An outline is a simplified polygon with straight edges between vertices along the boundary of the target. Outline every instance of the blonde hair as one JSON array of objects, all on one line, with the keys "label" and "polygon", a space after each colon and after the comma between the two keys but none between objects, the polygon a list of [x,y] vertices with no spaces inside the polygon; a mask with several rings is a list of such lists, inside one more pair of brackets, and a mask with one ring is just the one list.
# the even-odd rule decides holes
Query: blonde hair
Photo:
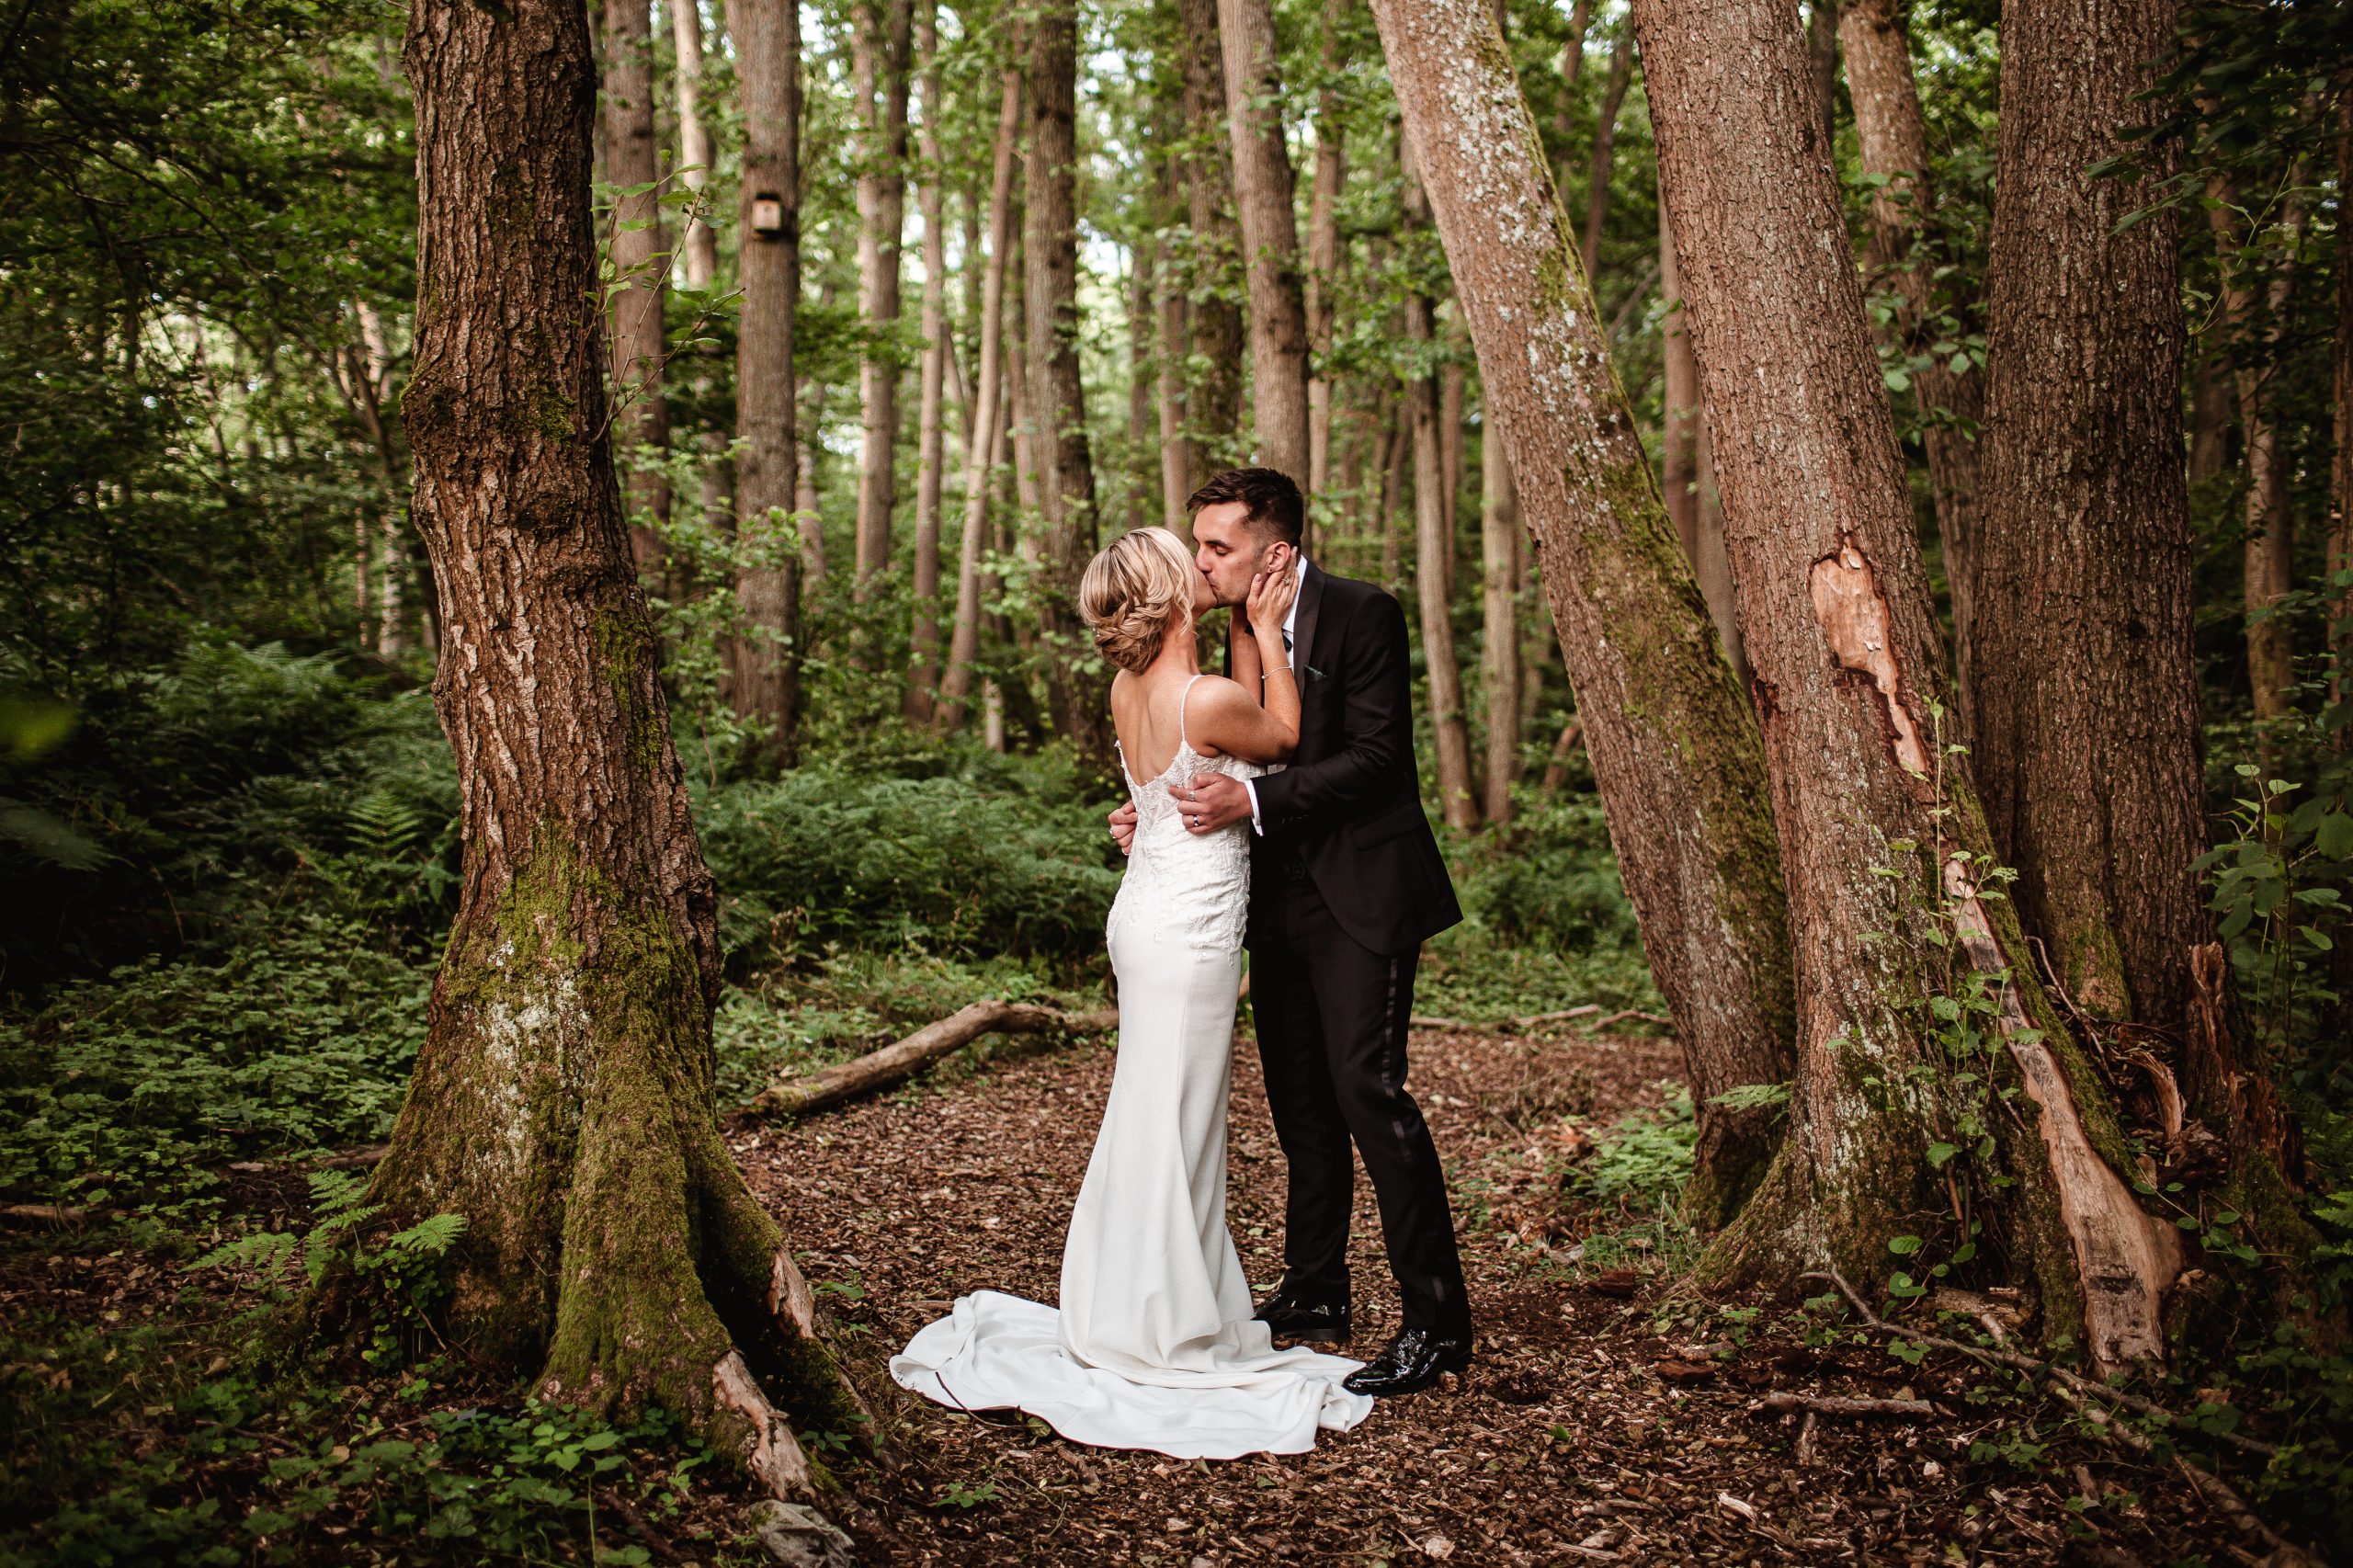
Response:
[{"label": "blonde hair", "polygon": [[1097,554],[1086,568],[1079,585],[1079,607],[1099,652],[1119,668],[1139,673],[1157,656],[1168,629],[1189,612],[1195,597],[1195,567],[1181,540],[1166,528],[1146,527],[1124,534]]}]

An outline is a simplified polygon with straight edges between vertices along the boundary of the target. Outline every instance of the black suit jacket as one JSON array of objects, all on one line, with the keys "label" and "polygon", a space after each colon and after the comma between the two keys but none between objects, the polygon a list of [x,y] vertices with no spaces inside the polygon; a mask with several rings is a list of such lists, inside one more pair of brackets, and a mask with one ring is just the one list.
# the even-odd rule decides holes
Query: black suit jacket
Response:
[{"label": "black suit jacket", "polygon": [[1396,599],[1376,585],[1331,575],[1310,565],[1302,581],[1293,634],[1292,665],[1302,694],[1302,734],[1290,766],[1255,780],[1264,835],[1253,835],[1252,928],[1256,931],[1261,899],[1272,896],[1291,856],[1301,858],[1339,926],[1365,948],[1385,955],[1404,953],[1462,919],[1447,870],[1421,802],[1415,749],[1408,638],[1404,615]]}]

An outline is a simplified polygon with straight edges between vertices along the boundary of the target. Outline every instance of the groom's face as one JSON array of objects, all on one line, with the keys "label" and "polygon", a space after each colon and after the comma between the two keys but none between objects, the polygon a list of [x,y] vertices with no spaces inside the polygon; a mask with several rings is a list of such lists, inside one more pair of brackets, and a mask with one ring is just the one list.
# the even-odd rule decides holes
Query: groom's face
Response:
[{"label": "groom's face", "polygon": [[1254,576],[1261,570],[1284,566],[1291,561],[1291,551],[1249,520],[1247,505],[1241,502],[1223,502],[1201,507],[1193,519],[1197,567],[1209,585],[1215,605],[1227,608],[1240,606],[1246,601]]}]

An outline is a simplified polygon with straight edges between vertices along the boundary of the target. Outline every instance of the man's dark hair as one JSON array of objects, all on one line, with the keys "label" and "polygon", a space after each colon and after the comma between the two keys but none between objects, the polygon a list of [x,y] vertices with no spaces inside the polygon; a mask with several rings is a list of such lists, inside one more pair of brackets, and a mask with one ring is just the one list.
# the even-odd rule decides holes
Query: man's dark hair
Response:
[{"label": "man's dark hair", "polygon": [[1194,492],[1187,502],[1188,511],[1193,514],[1209,506],[1238,502],[1245,506],[1247,520],[1268,532],[1277,540],[1298,548],[1302,538],[1304,503],[1295,481],[1281,472],[1261,466],[1224,471],[1210,479]]}]

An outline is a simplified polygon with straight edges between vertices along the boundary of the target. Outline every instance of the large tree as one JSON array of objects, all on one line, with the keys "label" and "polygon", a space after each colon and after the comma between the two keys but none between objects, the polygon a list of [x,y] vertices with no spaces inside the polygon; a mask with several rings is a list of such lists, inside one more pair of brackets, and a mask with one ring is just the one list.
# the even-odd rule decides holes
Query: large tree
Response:
[{"label": "large tree", "polygon": [[[759,1376],[783,1373],[820,1430],[854,1413],[781,1231],[747,1187],[716,1125],[710,1019],[720,980],[714,886],[699,850],[658,674],[659,647],[634,574],[609,445],[589,180],[595,78],[585,7],[576,0],[519,0],[500,8],[418,0],[404,54],[415,101],[419,199],[416,367],[403,409],[415,460],[414,511],[441,591],[446,641],[434,694],[458,766],[464,864],[460,909],[428,1005],[428,1033],[371,1196],[390,1223],[451,1212],[466,1225],[450,1253],[442,1335],[451,1348],[484,1368],[527,1375],[541,1395],[609,1412],[657,1403],[680,1413],[779,1494],[808,1490],[811,1466]],[[358,1281],[334,1275],[315,1304],[324,1324],[337,1324]]]},{"label": "large tree", "polygon": [[735,585],[744,629],[730,647],[730,693],[736,709],[765,725],[772,759],[789,763],[794,754],[800,695],[801,551],[792,546],[800,463],[793,339],[801,283],[799,124],[801,99],[799,12],[794,0],[729,0],[729,28],[733,38],[745,132],[737,219],[737,275],[742,295],[737,333],[735,507],[739,542],[750,552]]},{"label": "large tree", "polygon": [[1240,374],[1246,347],[1243,312],[1235,301],[1237,275],[1241,266],[1217,0],[1177,0],[1179,27],[1176,46],[1180,72],[1188,249],[1187,276],[1191,338],[1186,404],[1186,426],[1195,472],[1189,472],[1188,492],[1211,470],[1227,466],[1238,456],[1242,404]]},{"label": "large tree", "polygon": [[921,310],[922,346],[918,419],[916,509],[911,586],[914,605],[906,710],[910,722],[926,727],[933,722],[939,676],[940,631],[941,520],[945,452],[943,403],[950,352],[946,318],[945,166],[938,129],[944,110],[942,74],[938,59],[936,0],[917,0],[917,49],[923,94],[918,148],[922,162],[919,204],[923,223],[924,287]]},{"label": "large tree", "polygon": [[1691,1211],[1706,1223],[1724,1220],[1762,1174],[1774,1142],[1768,1112],[1728,1110],[1715,1097],[1736,1087],[1787,1080],[1793,1019],[1783,898],[1759,733],[1693,584],[1621,386],[1528,109],[1487,0],[1375,0],[1374,10],[1408,134],[1426,165],[1427,187],[1479,362],[1488,417],[1499,428],[1555,623],[1617,852],[1651,964],[1684,1048],[1701,1131]]},{"label": "large tree", "polygon": [[2183,460],[2181,394],[2184,335],[2176,222],[2169,206],[2121,223],[2156,196],[2147,182],[2086,176],[2091,165],[2126,153],[2132,126],[2154,119],[2151,62],[2172,44],[2177,0],[2015,0],[2006,8],[1996,196],[1991,240],[1988,356],[1981,536],[1975,547],[1967,711],[1973,772],[1997,852],[2020,873],[2015,895],[2075,1005],[2095,1016],[2179,1029],[2191,996],[2188,953],[2211,933],[2192,861],[2205,849],[2190,521]]},{"label": "large tree", "polygon": [[1274,28],[1269,0],[1217,0],[1235,191],[1250,309],[1249,335],[1256,462],[1290,474],[1305,492],[1311,482],[1308,387],[1309,348],[1294,211],[1294,177],[1281,111]]},{"label": "large tree", "polygon": [[[1767,1183],[1703,1258],[1703,1279],[1783,1284],[1824,1263],[1866,1278],[1886,1267],[1892,1240],[1930,1233],[1950,1209],[1950,1247],[1984,1246],[2037,1291],[2050,1331],[2081,1337],[2101,1367],[2164,1356],[2157,1311],[2181,1264],[2177,1231],[2143,1211],[2121,1174],[2129,1156],[2100,1080],[2041,986],[2013,907],[1989,881],[1993,846],[1966,772],[1947,753],[1948,689],[1906,479],[1851,256],[1797,13],[1776,0],[1634,0],[1652,117],[1701,371],[1789,891],[1799,1029],[1789,1130]],[[1938,999],[1961,1020],[1984,1019],[1987,1050],[1957,1058],[1939,1031]],[[1984,1102],[1972,1083],[2018,1092],[2016,1118]]]}]

